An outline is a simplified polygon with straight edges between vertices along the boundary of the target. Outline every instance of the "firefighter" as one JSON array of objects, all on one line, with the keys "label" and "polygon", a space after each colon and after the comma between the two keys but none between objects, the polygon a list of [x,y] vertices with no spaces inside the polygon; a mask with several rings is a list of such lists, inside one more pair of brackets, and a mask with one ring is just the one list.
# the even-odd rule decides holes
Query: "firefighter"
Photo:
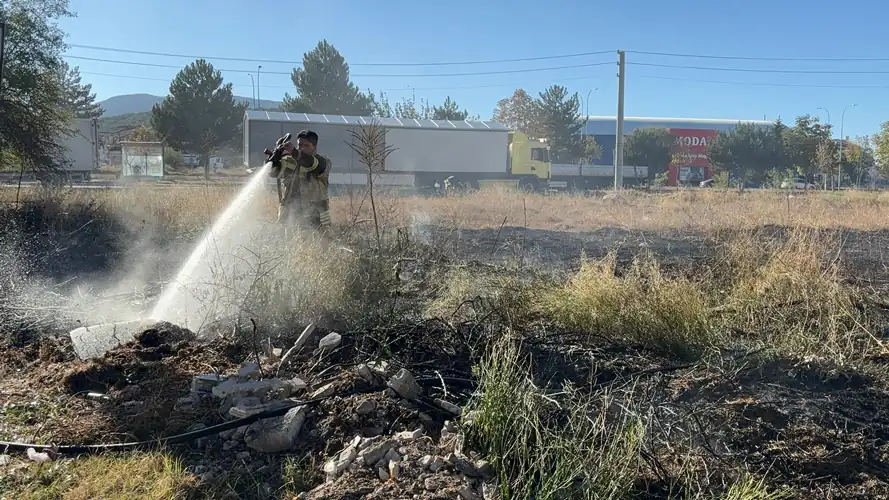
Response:
[{"label": "firefighter", "polygon": [[282,185],[282,193],[279,201],[278,224],[294,225],[302,218],[318,231],[325,232],[331,224],[329,209],[328,183],[329,173],[332,163],[330,159],[317,153],[318,134],[310,130],[303,130],[298,133],[296,147],[289,141],[279,144],[283,154],[279,162],[274,162],[270,175],[279,179]]}]

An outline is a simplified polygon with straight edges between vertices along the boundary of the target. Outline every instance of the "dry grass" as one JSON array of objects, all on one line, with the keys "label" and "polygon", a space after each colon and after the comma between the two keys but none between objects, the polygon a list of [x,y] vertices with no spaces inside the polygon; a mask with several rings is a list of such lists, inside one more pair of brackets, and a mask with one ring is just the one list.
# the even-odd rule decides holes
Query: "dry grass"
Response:
[{"label": "dry grass", "polygon": [[[603,199],[599,196],[584,197],[567,195],[518,194],[508,188],[492,187],[470,194],[436,198],[409,196],[394,198],[381,195],[383,206],[377,210],[390,218],[381,225],[390,227],[397,222],[408,225],[412,214],[425,214],[460,228],[498,228],[506,218],[506,225],[553,230],[583,231],[609,227],[618,227],[633,230],[659,231],[675,229],[692,229],[707,230],[753,228],[772,225],[871,230],[889,227],[889,193],[856,191],[796,193],[790,198],[783,192],[765,190],[745,192],[703,190],[650,193],[630,192],[622,194],[620,201]],[[225,206],[239,186],[204,185],[183,187],[145,187],[117,190],[70,190],[63,193],[67,203],[97,201],[113,212],[144,218],[148,224],[157,224],[176,229],[203,227]],[[351,196],[339,196],[332,200],[333,217],[338,221],[368,220],[370,204],[357,188]],[[271,191],[264,201],[263,213],[271,220],[275,212],[275,200]],[[26,199],[45,196],[38,188],[23,188],[22,197]],[[0,190],[0,204],[15,200],[15,189]]]},{"label": "dry grass", "polygon": [[178,460],[161,452],[139,454],[94,456],[72,461],[49,464],[31,464],[28,471],[33,474],[30,481],[22,485],[12,485],[14,498],[25,500],[92,500],[96,499],[119,500],[143,499],[166,500],[185,497],[193,482],[189,474],[185,472]]}]

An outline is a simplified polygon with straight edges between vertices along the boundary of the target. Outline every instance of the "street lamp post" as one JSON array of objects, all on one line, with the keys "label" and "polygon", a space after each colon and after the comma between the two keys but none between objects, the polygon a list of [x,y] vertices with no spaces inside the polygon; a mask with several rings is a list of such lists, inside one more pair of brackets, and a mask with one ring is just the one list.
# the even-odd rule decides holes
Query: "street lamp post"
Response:
[{"label": "street lamp post", "polygon": [[256,86],[256,93],[257,109],[261,109],[260,88],[260,73],[262,66],[258,65],[257,69]]},{"label": "street lamp post", "polygon": [[251,79],[252,91],[252,98],[253,102],[252,103],[253,109],[257,109],[256,92],[256,87],[254,78],[252,74],[253,73],[248,73]]},{"label": "street lamp post", "polygon": [[844,108],[844,109],[841,115],[841,125],[840,144],[838,161],[837,180],[837,188],[839,188],[840,182],[840,174],[841,170],[845,139],[844,138],[844,117],[845,113],[849,108],[856,107],[858,104],[853,104]]}]

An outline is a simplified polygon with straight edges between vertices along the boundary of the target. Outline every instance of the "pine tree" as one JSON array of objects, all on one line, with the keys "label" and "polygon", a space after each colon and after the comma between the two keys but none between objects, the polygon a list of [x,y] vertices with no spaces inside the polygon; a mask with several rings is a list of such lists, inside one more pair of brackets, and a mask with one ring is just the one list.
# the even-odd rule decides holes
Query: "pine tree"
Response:
[{"label": "pine tree", "polygon": [[360,116],[369,116],[375,111],[372,99],[360,91],[350,80],[349,67],[344,58],[336,48],[324,39],[313,50],[303,55],[303,67],[292,70],[291,80],[296,90],[296,96],[286,94],[280,109],[290,112],[315,113]]},{"label": "pine tree", "polygon": [[224,84],[221,72],[217,70],[208,62],[199,58],[179,72],[171,83],[168,96],[152,109],[151,124],[156,133],[172,147],[183,152],[192,152],[200,154],[205,168],[205,176],[209,177],[209,157],[212,151],[231,142],[238,137],[247,103],[237,103],[233,96],[231,83]]}]

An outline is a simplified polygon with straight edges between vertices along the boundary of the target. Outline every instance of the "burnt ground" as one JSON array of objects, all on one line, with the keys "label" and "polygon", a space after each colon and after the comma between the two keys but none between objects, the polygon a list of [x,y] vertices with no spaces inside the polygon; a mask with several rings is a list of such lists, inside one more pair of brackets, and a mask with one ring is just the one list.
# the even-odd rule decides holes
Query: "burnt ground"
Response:
[{"label": "burnt ground", "polygon": [[[756,353],[723,352],[692,364],[680,364],[642,346],[626,345],[573,332],[554,331],[545,325],[527,325],[522,332],[537,384],[557,394],[568,381],[593,396],[607,390],[649,411],[649,430],[636,497],[669,498],[678,491],[691,471],[716,490],[746,469],[776,487],[787,485],[793,498],[889,498],[889,394],[884,376],[886,360],[877,359],[859,371],[842,370],[823,361],[762,358]],[[0,440],[66,444],[107,443],[151,439],[178,434],[199,424],[212,425],[224,420],[215,406],[179,406],[194,374],[233,372],[239,363],[255,357],[253,346],[226,337],[200,344],[184,332],[170,328],[148,333],[97,361],[79,362],[64,336],[27,337],[27,342],[6,343],[0,351]],[[389,324],[370,329],[341,329],[345,342],[334,354],[306,353],[291,369],[313,387],[333,382],[337,393],[311,410],[298,448],[288,455],[253,454],[246,461],[216,438],[173,447],[191,471],[222,470],[214,483],[200,483],[192,493],[199,498],[221,498],[219,485],[243,498],[279,498],[287,491],[307,490],[323,481],[320,465],[356,434],[393,433],[428,426],[429,440],[405,451],[418,456],[433,452],[446,414],[424,404],[406,405],[377,388],[363,386],[355,374],[355,364],[380,357],[413,371],[432,395],[441,395],[439,380],[448,380],[450,400],[462,404],[473,389],[473,367],[488,340],[500,333],[499,325],[490,323],[451,325],[441,321]],[[581,252],[595,259],[614,249],[623,263],[642,251],[651,251],[669,266],[705,265],[718,249],[709,236],[679,231],[658,234],[614,228],[587,232],[564,232],[505,227],[441,235],[453,257],[489,263],[515,262],[560,273],[575,268]],[[90,211],[64,228],[38,233],[66,241],[63,253],[47,239],[28,242],[58,256],[45,277],[61,280],[103,272],[125,262],[114,225],[97,225],[89,237],[63,239],[91,220]],[[842,258],[853,282],[885,300],[889,274],[883,248],[889,248],[889,231],[861,232],[833,231],[843,244]],[[418,471],[405,473],[415,482],[381,482],[372,472],[358,471],[336,482],[321,498],[391,498],[428,492],[416,490],[422,482]],[[85,260],[83,266],[65,256],[86,249],[104,254],[105,261]],[[377,402],[378,412],[359,419],[352,409],[367,398]],[[297,482],[283,472],[289,459],[309,466]],[[272,342],[283,349],[292,344],[298,331],[275,332]],[[450,475],[440,492],[452,491],[458,486]],[[781,236],[783,228],[763,228],[763,235]]]},{"label": "burnt ground", "polygon": [[[820,363],[760,358],[757,353],[725,352],[695,363],[679,364],[642,346],[625,345],[579,333],[530,328],[524,334],[524,348],[531,361],[536,384],[556,394],[568,383],[591,396],[608,391],[614,398],[649,414],[643,469],[637,485],[638,498],[670,498],[682,489],[684,474],[692,473],[711,482],[716,493],[722,480],[730,480],[744,470],[766,477],[769,484],[788,487],[795,498],[875,498],[889,496],[889,397],[884,380]],[[176,402],[189,394],[191,376],[208,372],[231,373],[242,360],[255,358],[250,346],[220,339],[208,344],[196,342],[175,329],[163,327],[109,353],[105,358],[85,363],[76,360],[68,343],[49,338],[23,349],[6,349],[2,352],[0,433],[1,439],[62,444],[88,444],[153,439],[224,421],[215,404],[184,407]],[[388,435],[423,427],[429,437],[399,450],[412,458],[401,482],[381,481],[372,470],[357,470],[322,488],[315,498],[390,498],[423,493],[423,473],[413,465],[423,455],[436,453],[443,421],[451,417],[423,398],[411,405],[367,384],[356,375],[355,362],[381,357],[370,348],[381,331],[343,331],[344,343],[332,354],[308,349],[286,373],[309,381],[309,390],[333,382],[334,396],[311,408],[297,447],[289,454],[242,454],[248,449],[224,447],[225,438],[212,437],[171,448],[192,471],[217,471],[215,482],[199,483],[192,492],[195,498],[217,498],[225,489],[231,498],[283,498],[284,489],[308,490],[324,482],[320,466],[356,435]],[[447,400],[463,405],[474,387],[471,367],[477,360],[477,346],[502,333],[495,325],[465,324],[452,328],[437,322],[391,325],[388,332],[402,339],[385,354],[395,368],[410,368],[430,396],[442,398],[441,380],[448,389]],[[282,472],[289,459],[306,465],[298,486]],[[442,499],[459,487],[458,477],[445,471],[440,477]],[[353,411],[364,399],[376,402],[375,413],[361,417]],[[287,345],[294,336],[273,339],[274,345]],[[255,492],[256,481],[264,484],[264,493]],[[320,329],[309,343],[328,332]],[[101,399],[85,391],[102,393]]]}]

